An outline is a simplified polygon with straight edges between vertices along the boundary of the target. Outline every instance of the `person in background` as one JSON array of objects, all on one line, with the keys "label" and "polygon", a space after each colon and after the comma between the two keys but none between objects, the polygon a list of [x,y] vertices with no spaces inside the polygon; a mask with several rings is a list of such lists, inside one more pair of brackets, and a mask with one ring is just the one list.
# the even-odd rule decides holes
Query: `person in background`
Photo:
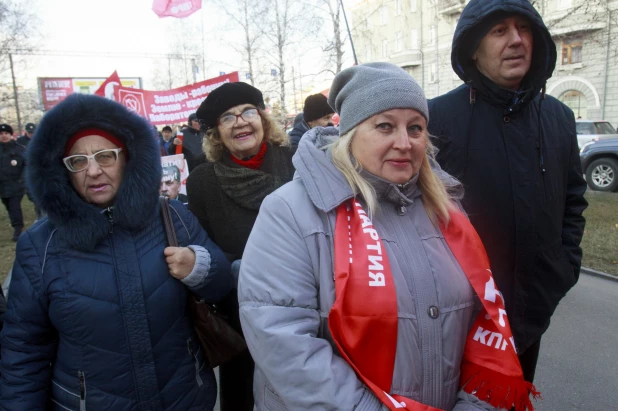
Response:
[{"label": "person in background", "polygon": [[160,195],[167,197],[171,199],[177,200],[185,204],[187,203],[187,196],[180,193],[181,185],[181,173],[179,169],[176,165],[167,165],[162,168],[162,176],[160,188]]},{"label": "person in background", "polygon": [[24,171],[26,166],[25,157],[25,147],[17,143],[13,138],[13,130],[11,126],[7,124],[0,124],[0,197],[8,213],[11,226],[13,229],[12,240],[17,241],[23,230],[24,226],[24,222],[21,204],[25,191],[24,178]]},{"label": "person in background", "polygon": [[[241,319],[246,341],[256,363],[254,390],[257,410],[429,410],[479,411],[531,407],[527,394],[535,389],[523,380],[506,318],[499,311],[503,306],[494,287],[483,247],[470,223],[456,205],[462,194],[461,185],[436,165],[427,129],[429,114],[423,90],[406,71],[389,63],[370,63],[349,68],[335,75],[328,100],[341,116],[340,127],[314,128],[304,135],[294,158],[296,177],[264,200],[243,256],[238,290]],[[488,346],[474,337],[481,329],[501,340],[497,347]]]},{"label": "person in background", "polygon": [[[33,137],[36,130],[36,125],[33,123],[27,123],[25,126],[25,134],[17,138],[17,143],[21,145],[27,149],[30,142]],[[33,199],[27,186],[26,188],[26,195],[29,200],[34,204],[35,212],[37,219],[39,219],[42,217],[42,213],[40,209]]]},{"label": "person in background", "polygon": [[297,147],[300,139],[304,133],[310,129],[320,126],[323,127],[333,126],[332,118],[334,114],[334,110],[329,105],[326,97],[322,94],[309,95],[305,100],[302,118],[296,117],[293,130],[289,134],[291,147]]},{"label": "person in background", "polygon": [[176,146],[181,145],[182,147],[182,151],[188,164],[189,172],[206,161],[206,159],[202,149],[204,138],[204,133],[201,128],[197,115],[194,113],[189,116],[188,121],[189,125],[181,130],[183,136],[182,140],[176,136],[173,140],[173,144],[169,145],[167,154],[172,155],[176,154]]},{"label": "person in background", "polygon": [[29,171],[27,177],[35,199],[49,214],[21,236],[17,245],[7,309],[1,334],[0,387],[0,409],[5,410],[214,410],[217,387],[213,370],[207,366],[187,309],[187,299],[198,297],[214,304],[229,292],[232,286],[229,263],[219,248],[210,240],[193,215],[177,201],[169,201],[171,216],[180,246],[168,248],[159,200],[161,173],[159,149],[150,124],[118,103],[101,97],[76,93],[69,96],[44,116],[28,149]]},{"label": "person in background", "polygon": [[27,148],[34,134],[36,129],[36,125],[33,123],[27,123],[25,126],[25,134],[17,138],[17,143],[21,145],[26,148]]},{"label": "person in background", "polygon": [[299,142],[302,137],[310,128],[304,120],[304,113],[300,112],[302,113],[297,114],[294,120],[293,128],[288,134],[289,139],[291,147],[297,147]]},{"label": "person in background", "polygon": [[173,145],[172,140],[172,129],[169,125],[165,125],[167,126],[164,126],[161,132],[160,143],[161,152],[161,156],[165,156],[170,155],[169,151],[169,147]]},{"label": "person in background", "polygon": [[[259,90],[246,83],[226,83],[211,92],[198,109],[197,116],[208,130],[203,148],[209,161],[190,172],[187,183],[188,207],[196,216],[209,235],[225,253],[233,264],[233,273],[237,273],[246,243],[263,200],[269,194],[293,178],[294,170],[292,163],[293,150],[287,144],[287,135],[279,128],[265,111],[263,96]],[[252,397],[253,363],[250,354],[246,352],[220,367],[220,402],[222,411],[252,411],[254,406]],[[242,332],[238,315],[238,303],[235,291],[218,307],[230,317],[230,323],[238,332]]]},{"label": "person in background", "polygon": [[527,0],[473,0],[468,3],[459,19],[454,36],[451,57],[453,69],[466,84],[430,101],[430,132],[439,151],[437,159],[443,168],[462,182],[466,193],[462,204],[486,247],[496,282],[503,295],[525,377],[528,381],[533,382],[542,337],[559,302],[578,280],[582,256],[581,241],[586,223],[582,213],[588,207],[584,195],[586,188],[579,156],[574,114],[567,106],[545,92],[546,81],[552,76],[557,56],[554,40],[533,5]]}]

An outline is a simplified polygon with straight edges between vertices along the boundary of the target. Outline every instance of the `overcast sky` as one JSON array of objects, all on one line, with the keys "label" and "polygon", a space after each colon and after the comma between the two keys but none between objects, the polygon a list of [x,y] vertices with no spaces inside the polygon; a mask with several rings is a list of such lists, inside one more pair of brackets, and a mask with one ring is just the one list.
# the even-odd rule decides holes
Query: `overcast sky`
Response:
[{"label": "overcast sky", "polygon": [[[36,87],[36,77],[106,77],[116,69],[122,77],[142,77],[145,82],[144,87],[152,89],[153,85],[149,83],[155,74],[157,65],[167,65],[167,60],[128,57],[137,54],[165,54],[170,52],[169,37],[175,23],[172,18],[159,18],[152,10],[152,0],[18,0],[33,7],[42,22],[39,28],[43,37],[40,48],[53,51],[96,52],[101,53],[101,57],[33,56],[14,58],[22,59],[27,68],[20,73],[21,81],[27,88]],[[214,77],[221,72],[235,71],[243,68],[240,56],[223,41],[231,37],[228,19],[221,11],[212,6],[210,1],[204,0],[202,12],[198,12],[183,20],[200,28],[202,18],[205,26],[207,78]],[[303,61],[289,62],[305,71],[311,71],[316,60],[321,58],[321,51],[314,45],[304,53]],[[202,40],[199,34],[195,40],[196,53],[201,52]],[[316,89],[324,88],[324,78],[314,80]],[[127,54],[119,58],[107,56],[107,52]],[[346,7],[357,1],[345,0]],[[346,54],[351,59],[351,51]]]}]

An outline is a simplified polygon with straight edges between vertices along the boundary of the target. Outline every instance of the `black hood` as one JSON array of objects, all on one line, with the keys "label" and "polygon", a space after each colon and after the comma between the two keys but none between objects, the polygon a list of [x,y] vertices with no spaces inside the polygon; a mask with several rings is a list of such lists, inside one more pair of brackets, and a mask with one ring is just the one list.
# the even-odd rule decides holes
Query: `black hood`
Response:
[{"label": "black hood", "polygon": [[478,44],[485,33],[479,34],[477,29],[489,18],[498,13],[511,13],[523,15],[529,19],[533,26],[533,53],[531,66],[524,82],[537,93],[545,84],[547,80],[551,77],[555,67],[557,56],[555,44],[541,17],[528,0],[471,0],[462,12],[453,37],[451,60],[453,69],[464,82],[477,89],[482,88],[480,74],[471,58],[474,51],[469,50],[470,44]]},{"label": "black hood", "polygon": [[95,127],[111,133],[123,142],[129,155],[122,182],[116,195],[113,214],[114,226],[132,231],[145,228],[158,210],[159,187],[162,173],[158,140],[152,127],[146,120],[113,101],[93,95],[72,94],[45,115],[38,126],[27,151],[27,183],[35,202],[46,212],[51,223],[61,236],[77,249],[92,250],[101,239],[106,236],[110,228],[107,216],[103,214],[101,209],[82,200],[70,183],[69,173],[62,161],[66,144],[72,135],[85,128]]}]

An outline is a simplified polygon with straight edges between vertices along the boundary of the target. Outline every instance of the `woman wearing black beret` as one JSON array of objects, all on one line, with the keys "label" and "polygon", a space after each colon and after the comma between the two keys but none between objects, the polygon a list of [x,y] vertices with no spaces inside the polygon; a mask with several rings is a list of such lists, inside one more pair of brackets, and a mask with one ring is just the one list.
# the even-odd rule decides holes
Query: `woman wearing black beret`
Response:
[{"label": "woman wearing black beret", "polygon": [[[287,146],[287,136],[274,122],[265,111],[262,93],[251,85],[240,82],[225,84],[211,92],[197,111],[198,120],[207,130],[203,148],[209,162],[201,165],[191,172],[187,182],[187,192],[190,210],[196,215],[202,226],[233,263],[233,271],[237,274],[244,249],[264,198],[282,185],[291,180],[294,173],[292,162],[293,150]],[[220,399],[222,411],[253,411],[252,381],[254,364],[248,351],[220,367]],[[242,332],[239,319],[236,292],[234,289],[220,308],[229,315],[230,323],[238,332]]]}]

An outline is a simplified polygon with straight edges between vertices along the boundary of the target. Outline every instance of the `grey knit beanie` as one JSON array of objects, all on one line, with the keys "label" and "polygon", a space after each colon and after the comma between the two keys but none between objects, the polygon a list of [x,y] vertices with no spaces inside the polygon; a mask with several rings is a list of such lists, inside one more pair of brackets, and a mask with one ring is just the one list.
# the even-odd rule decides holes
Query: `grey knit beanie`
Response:
[{"label": "grey knit beanie", "polygon": [[429,121],[428,106],[423,90],[415,80],[404,70],[390,63],[377,62],[364,64],[345,69],[335,76],[329,93],[328,102],[340,116],[339,131],[341,136],[365,120],[377,114],[391,109],[408,108],[416,110],[420,113]]}]

